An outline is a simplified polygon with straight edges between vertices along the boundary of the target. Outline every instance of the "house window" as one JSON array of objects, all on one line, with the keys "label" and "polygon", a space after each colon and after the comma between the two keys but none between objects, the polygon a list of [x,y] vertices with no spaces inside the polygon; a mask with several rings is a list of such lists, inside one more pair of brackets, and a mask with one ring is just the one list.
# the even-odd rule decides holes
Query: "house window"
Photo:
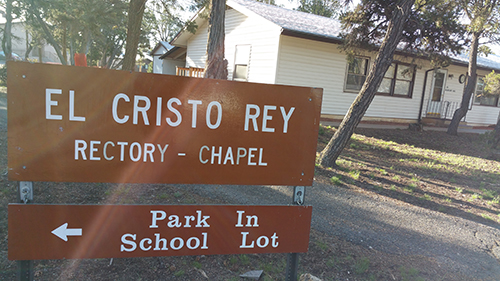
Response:
[{"label": "house window", "polygon": [[250,55],[251,46],[249,45],[237,45],[235,49],[235,63],[233,73],[233,80],[238,81],[248,81],[248,75]]},{"label": "house window", "polygon": [[351,61],[350,61],[348,65],[346,82],[345,86],[345,90],[355,91],[359,91],[364,83],[366,78],[368,67],[368,58],[356,57]]},{"label": "house window", "polygon": [[397,63],[392,63],[388,70],[386,72],[377,92],[379,94],[385,95],[407,97],[411,97],[412,95],[414,81],[415,67],[414,65],[409,65]]},{"label": "house window", "polygon": [[495,95],[488,95],[484,93],[484,89],[485,85],[483,78],[484,77],[477,77],[476,88],[475,96],[474,101],[475,104],[490,106],[500,106],[499,103],[499,96]]}]

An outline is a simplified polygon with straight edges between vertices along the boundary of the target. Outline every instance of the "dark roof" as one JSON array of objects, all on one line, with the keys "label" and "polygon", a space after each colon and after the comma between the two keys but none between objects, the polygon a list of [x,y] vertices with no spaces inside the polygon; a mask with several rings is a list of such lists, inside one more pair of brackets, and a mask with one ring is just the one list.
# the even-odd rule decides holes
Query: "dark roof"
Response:
[{"label": "dark roof", "polygon": [[303,12],[292,10],[251,0],[227,0],[228,5],[236,9],[237,9],[237,6],[243,7],[273,23],[281,27],[284,35],[297,36],[315,40],[340,42],[339,34],[341,30],[341,26],[338,20]]}]

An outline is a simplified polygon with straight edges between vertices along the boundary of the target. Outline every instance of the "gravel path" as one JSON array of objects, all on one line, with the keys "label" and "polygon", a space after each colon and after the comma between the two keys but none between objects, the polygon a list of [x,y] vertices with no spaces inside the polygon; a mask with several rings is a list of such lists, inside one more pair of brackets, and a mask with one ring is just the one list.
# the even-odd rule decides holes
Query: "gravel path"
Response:
[{"label": "gravel path", "polygon": [[[494,253],[500,253],[497,243],[500,243],[500,230],[496,228],[403,203],[394,201],[381,196],[372,196],[321,184],[316,183],[311,187],[306,188],[306,204],[313,206],[312,228],[330,235],[340,236],[344,239],[363,246],[392,254],[401,255],[425,256],[434,259],[440,266],[451,272],[456,272],[469,277],[473,280],[500,280],[500,264]],[[187,185],[182,187],[203,196],[215,199],[221,199],[234,204],[290,204],[293,188],[276,186],[269,187],[257,186],[227,186]]]}]

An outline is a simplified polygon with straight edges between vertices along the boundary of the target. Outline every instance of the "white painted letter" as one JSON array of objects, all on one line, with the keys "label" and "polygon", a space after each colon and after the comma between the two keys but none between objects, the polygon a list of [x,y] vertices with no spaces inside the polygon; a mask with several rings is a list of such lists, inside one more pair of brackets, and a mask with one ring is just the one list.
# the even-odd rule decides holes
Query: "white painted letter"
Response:
[{"label": "white painted letter", "polygon": [[[135,162],[139,161],[141,157],[142,151],[142,147],[141,149],[140,143],[136,142],[135,142],[130,145],[129,154],[131,160]],[[135,158],[133,154],[134,146],[137,147],[138,152],[136,157]]]},{"label": "white painted letter", "polygon": [[[259,131],[256,118],[260,115],[260,109],[258,105],[251,104],[247,104],[246,106],[245,121],[244,130],[247,131],[249,130],[249,120],[252,119],[252,123],[253,125],[254,131]],[[250,114],[251,109],[253,109],[255,110],[255,114]]]},{"label": "white painted letter", "polygon": [[71,90],[69,92],[69,120],[72,121],[85,121],[85,117],[83,117],[75,116],[74,109],[74,92],[75,91]]},{"label": "white painted letter", "polygon": [[178,110],[171,105],[174,103],[178,104],[176,105],[181,105],[181,101],[177,98],[170,98],[167,103],[167,107],[170,111],[176,115],[177,119],[177,121],[173,122],[170,117],[166,118],[167,124],[173,127],[179,126],[182,120],[182,116]]},{"label": "white painted letter", "polygon": [[124,156],[125,150],[124,152],[125,146],[126,145],[128,145],[128,142],[117,142],[117,143],[120,147],[120,161],[124,161]]},{"label": "white painted letter", "polygon": [[202,103],[202,101],[198,100],[188,100],[188,104],[192,104],[193,105],[192,118],[192,128],[196,128],[197,118],[197,105],[201,105]]},{"label": "white painted letter", "polygon": [[208,159],[204,160],[202,158],[203,149],[205,149],[209,151],[210,151],[209,147],[207,146],[202,146],[199,153],[199,159],[201,163],[206,164],[208,161]]},{"label": "white painted letter", "polygon": [[[151,210],[150,212],[152,215],[152,222],[149,228],[158,228],[157,223],[158,220],[164,220],[166,217],[166,212],[160,210],[160,211]],[[159,214],[160,216],[157,215]]]},{"label": "white painted letter", "polygon": [[144,146],[144,151],[143,162],[146,162],[147,160],[147,156],[149,155],[151,163],[152,162],[154,162],[153,153],[155,151],[155,147],[154,144],[149,143],[145,143]]},{"label": "white painted letter", "polygon": [[156,120],[156,126],[160,126],[161,124],[162,107],[162,99],[161,97],[157,97],[157,103]]},{"label": "white painted letter", "polygon": [[246,241],[247,237],[249,233],[250,232],[241,232],[242,236],[242,245],[241,243],[240,248],[254,248],[254,244],[253,240],[252,243],[250,245],[246,245],[247,242]]},{"label": "white painted letter", "polygon": [[95,148],[94,145],[98,145],[102,142],[98,141],[90,141],[90,160],[100,161],[100,157],[98,157],[94,156],[94,152],[97,152],[98,150],[98,148]]},{"label": "white painted letter", "polygon": [[103,149],[103,155],[106,160],[110,161],[115,158],[114,157],[114,156],[109,157],[108,155],[107,157],[107,147],[108,145],[112,145],[114,148],[115,144],[113,142],[109,141],[105,143]]},{"label": "white painted letter", "polygon": [[276,130],[273,128],[268,128],[267,126],[267,122],[268,120],[272,120],[272,116],[268,115],[268,111],[271,110],[276,110],[276,106],[270,105],[266,105],[265,104],[263,113],[262,130],[264,132],[273,132]]},{"label": "white painted letter", "polygon": [[129,116],[125,114],[123,118],[119,118],[118,116],[117,109],[118,103],[120,99],[124,99],[126,102],[130,102],[130,101],[129,97],[126,94],[120,93],[114,97],[112,107],[112,114],[113,118],[117,123],[122,124],[126,123],[129,119]]},{"label": "white painted letter", "polygon": [[[140,111],[142,114],[143,120],[145,125],[149,125],[149,121],[148,119],[147,112],[150,108],[151,104],[151,102],[149,98],[145,96],[134,96],[134,100],[133,119],[133,124],[138,124],[138,115]],[[146,104],[142,107],[138,106],[140,101],[144,101]]]},{"label": "white painted letter", "polygon": [[[127,248],[123,245],[122,244],[120,248],[121,252],[125,251],[127,252],[131,252],[135,250],[137,245],[136,244],[134,241],[136,239],[136,235],[134,234],[124,234],[121,238],[121,242],[124,244],[132,246],[129,248]],[[127,237],[134,239],[132,241],[126,240]]]},{"label": "white painted letter", "polygon": [[[207,126],[211,129],[215,129],[219,127],[221,122],[222,116],[222,108],[220,103],[216,101],[211,101],[213,102],[210,102],[207,108],[206,115],[206,122]],[[211,120],[210,119],[211,115],[211,111],[213,106],[216,106],[217,108],[217,120],[215,124],[211,124]]]},{"label": "white painted letter", "polygon": [[161,153],[161,162],[164,162],[164,155],[169,145],[167,143],[164,147],[163,149],[160,145],[161,144],[157,144],[158,147]]},{"label": "white painted letter", "polygon": [[[78,152],[80,152],[83,160],[87,160],[86,156],[85,151],[87,147],[87,145],[86,141],[82,140],[75,140],[75,160],[77,160],[79,159],[78,154]],[[80,146],[81,145],[83,146]]]},{"label": "white painted letter", "polygon": [[283,129],[283,133],[287,133],[288,125],[289,120],[291,116],[294,111],[295,107],[291,107],[289,112],[287,114],[284,107],[280,107],[284,122]]},{"label": "white painted letter", "polygon": [[238,215],[238,220],[236,225],[234,226],[237,227],[243,227],[242,220],[242,215],[246,212],[244,211],[237,211]]},{"label": "white painted letter", "polygon": [[51,112],[51,106],[57,106],[59,102],[51,100],[51,95],[54,94],[62,94],[62,90],[60,89],[53,89],[47,88],[46,91],[46,119],[49,120],[62,120],[62,115],[53,115]]},{"label": "white painted letter", "polygon": [[236,164],[239,165],[239,162],[240,158],[244,158],[247,154],[247,152],[245,148],[239,147],[238,146],[237,153],[237,159]]}]

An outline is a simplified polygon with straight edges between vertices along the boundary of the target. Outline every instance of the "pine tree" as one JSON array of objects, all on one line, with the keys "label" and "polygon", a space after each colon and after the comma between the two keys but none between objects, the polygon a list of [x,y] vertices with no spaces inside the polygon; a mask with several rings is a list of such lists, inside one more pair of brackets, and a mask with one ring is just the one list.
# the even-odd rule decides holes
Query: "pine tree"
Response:
[{"label": "pine tree", "polygon": [[465,88],[462,97],[461,105],[455,112],[448,128],[447,133],[451,135],[457,135],[460,122],[466,115],[469,107],[469,103],[476,86],[477,78],[477,58],[479,51],[480,39],[487,39],[491,42],[499,42],[500,28],[499,24],[500,16],[500,3],[496,0],[474,0],[472,1],[458,1],[465,14],[470,21],[467,27],[467,30],[471,38],[471,43],[469,51],[469,62]]},{"label": "pine tree", "polygon": [[397,1],[363,0],[354,11],[346,13],[341,19],[345,31],[342,35],[344,42],[344,47],[349,54],[355,53],[357,49],[362,48],[370,50],[379,50],[376,58],[371,67],[364,83],[358,95],[331,140],[320,154],[319,163],[324,166],[334,166],[337,159],[349,140],[373,99],[386,71],[392,63],[394,53],[399,46],[408,52],[435,57],[446,54],[459,52],[461,47],[455,40],[462,31],[460,24],[456,22],[456,10],[453,5],[437,1],[403,0]]},{"label": "pine tree", "polygon": [[224,29],[225,19],[225,14],[226,0],[212,0],[211,11],[209,21],[209,26],[207,48],[207,59],[205,73],[205,78],[220,79],[227,79],[228,74],[227,65],[227,60],[224,59],[224,41],[225,33]]}]

